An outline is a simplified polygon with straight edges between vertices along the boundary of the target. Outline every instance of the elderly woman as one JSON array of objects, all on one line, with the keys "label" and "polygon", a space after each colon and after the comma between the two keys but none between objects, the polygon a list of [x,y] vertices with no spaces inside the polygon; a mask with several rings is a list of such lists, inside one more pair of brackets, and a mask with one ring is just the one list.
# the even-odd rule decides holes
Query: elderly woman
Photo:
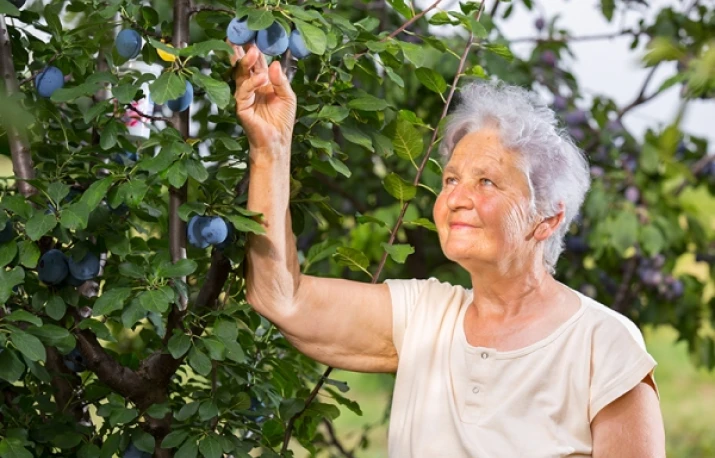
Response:
[{"label": "elderly woman", "polygon": [[570,139],[557,129],[554,113],[521,88],[482,83],[463,87],[460,106],[452,113],[441,147],[446,160],[442,188],[432,211],[444,254],[471,274],[472,290],[434,280],[388,280],[382,285],[301,275],[289,212],[289,173],[296,98],[277,61],[268,66],[257,48],[253,45],[235,48],[237,112],[250,144],[250,178],[248,208],[264,214],[265,235],[251,235],[247,252],[248,300],[256,311],[274,323],[297,349],[323,364],[357,372],[397,372],[389,431],[390,457],[563,457],[665,457],[664,432],[653,371],[656,363],[645,349],[643,338],[636,326],[624,316],[557,281],[552,277],[568,226],[577,213],[590,184],[586,160]]}]

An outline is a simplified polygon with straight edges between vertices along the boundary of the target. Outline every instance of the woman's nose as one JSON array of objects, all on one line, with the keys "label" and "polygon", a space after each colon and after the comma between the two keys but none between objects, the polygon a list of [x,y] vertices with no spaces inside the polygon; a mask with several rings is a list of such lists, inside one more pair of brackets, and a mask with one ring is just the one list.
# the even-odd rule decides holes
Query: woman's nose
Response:
[{"label": "woman's nose", "polygon": [[470,193],[469,187],[463,183],[458,183],[451,188],[447,197],[447,205],[450,210],[454,211],[462,209],[473,209],[473,202]]}]

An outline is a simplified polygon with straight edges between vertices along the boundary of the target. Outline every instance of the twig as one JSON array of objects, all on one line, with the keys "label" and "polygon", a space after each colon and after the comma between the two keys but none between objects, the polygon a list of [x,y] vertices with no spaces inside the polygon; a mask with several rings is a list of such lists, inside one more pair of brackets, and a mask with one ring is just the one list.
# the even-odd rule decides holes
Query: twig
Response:
[{"label": "twig", "polygon": [[28,82],[33,81],[36,77],[38,75],[44,71],[46,66],[47,66],[55,61],[60,55],[60,53],[56,53],[49,59],[45,62],[45,67],[42,68],[38,70],[31,74],[32,75],[19,82],[19,86],[21,87],[28,83]]},{"label": "twig", "polygon": [[616,294],[612,308],[622,314],[627,315],[626,306],[630,297],[630,293],[631,283],[638,264],[639,255],[634,255],[627,261],[623,277]]},{"label": "twig", "polygon": [[616,38],[622,36],[631,35],[636,37],[646,32],[630,29],[625,29],[618,32],[605,33],[588,35],[576,36],[552,37],[545,38],[543,37],[522,37],[509,40],[510,44],[517,43],[529,42],[546,43],[559,43],[577,41],[590,41]]},{"label": "twig", "polygon": [[330,444],[336,447],[343,456],[347,458],[354,458],[354,454],[346,449],[338,439],[332,424],[329,420],[325,419],[324,418],[323,422],[330,437]]},{"label": "twig", "polygon": [[[281,450],[281,455],[285,455],[292,434],[292,430],[295,422],[308,407],[315,398],[333,369],[332,367],[328,367],[306,400],[304,408],[289,419],[284,436],[284,441]],[[470,32],[465,48],[461,56],[459,65],[454,78],[438,124],[447,114],[448,110],[466,61],[474,41],[474,35]],[[437,138],[438,133],[438,129],[434,129],[433,135],[429,146],[420,165],[413,183],[416,186],[419,182]],[[404,203],[399,216],[392,231],[388,244],[392,244],[401,225],[410,202],[408,201]],[[376,283],[385,264],[387,256],[387,252],[385,251],[376,272],[373,276],[372,283]],[[479,21],[484,10],[485,3],[482,1],[475,20]]]},{"label": "twig", "polygon": [[189,16],[193,15],[203,11],[207,11],[220,12],[232,15],[234,15],[235,11],[224,8],[207,5],[202,5],[200,6],[195,6],[189,10]]},{"label": "twig", "polygon": [[500,3],[500,0],[496,0],[490,12],[490,16],[493,18],[496,14],[496,12]]},{"label": "twig", "polygon": [[160,116],[156,116],[150,115],[139,110],[137,108],[130,104],[126,104],[125,107],[127,109],[133,111],[142,117],[145,118],[149,119],[153,121],[162,121],[167,122],[167,123],[171,121],[171,119],[166,117]]},{"label": "twig", "polygon": [[[440,119],[437,124],[446,116],[458,82],[462,72],[471,47],[474,41],[474,35],[470,32],[467,45],[460,59],[460,63],[454,78],[445,104]],[[413,182],[414,187],[418,185],[424,169],[428,161],[438,135],[438,129],[434,129],[432,137],[428,148],[423,158]],[[403,205],[399,216],[389,238],[388,245],[393,243],[400,228],[410,202],[406,201]],[[377,270],[373,277],[373,283],[377,282],[384,266],[388,255],[386,250],[382,257]],[[484,8],[484,3],[482,3],[477,16],[477,21],[479,20]]]},{"label": "twig", "polygon": [[640,105],[652,99],[660,93],[657,90],[645,97],[645,92],[657,69],[659,64],[656,64],[650,71],[646,77],[637,96],[631,103],[619,110],[617,118],[620,121],[627,112]]},{"label": "twig", "polygon": [[[389,40],[393,38],[398,35],[408,27],[421,18],[427,13],[433,9],[437,7],[442,0],[438,0],[424,10],[414,16],[397,29],[391,33],[387,36],[380,40],[380,42],[384,42]],[[355,59],[358,59],[367,53],[367,51],[354,55]]]}]

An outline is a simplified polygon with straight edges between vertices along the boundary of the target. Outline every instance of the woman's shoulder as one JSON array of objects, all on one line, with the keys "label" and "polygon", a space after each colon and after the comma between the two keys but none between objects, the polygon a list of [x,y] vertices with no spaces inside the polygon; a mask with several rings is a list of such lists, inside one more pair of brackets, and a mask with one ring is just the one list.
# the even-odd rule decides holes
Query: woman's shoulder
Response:
[{"label": "woman's shoulder", "polygon": [[439,279],[435,277],[431,277],[424,279],[389,279],[384,282],[393,290],[401,290],[404,292],[410,291],[418,296],[426,296],[441,295],[445,298],[456,295],[471,294],[472,290],[460,285],[456,285]]},{"label": "woman's shoulder", "polygon": [[585,310],[583,315],[582,326],[588,327],[593,335],[599,338],[634,340],[641,348],[645,348],[645,344],[642,332],[632,320],[618,311],[594,299],[579,292],[576,293],[581,297]]}]

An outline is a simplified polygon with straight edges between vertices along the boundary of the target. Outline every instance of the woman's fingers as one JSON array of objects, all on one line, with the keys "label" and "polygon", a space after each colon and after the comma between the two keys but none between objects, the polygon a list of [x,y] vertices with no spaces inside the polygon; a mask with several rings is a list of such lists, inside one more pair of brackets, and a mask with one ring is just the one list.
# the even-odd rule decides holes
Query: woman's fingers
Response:
[{"label": "woman's fingers", "polygon": [[256,91],[261,87],[268,83],[268,77],[266,73],[258,73],[245,79],[241,85],[239,86],[235,97],[237,114],[250,108],[254,105],[256,96]]},{"label": "woman's fingers", "polygon": [[294,93],[286,76],[282,69],[281,65],[279,61],[274,61],[268,69],[268,75],[276,95],[281,98],[294,98]]}]

